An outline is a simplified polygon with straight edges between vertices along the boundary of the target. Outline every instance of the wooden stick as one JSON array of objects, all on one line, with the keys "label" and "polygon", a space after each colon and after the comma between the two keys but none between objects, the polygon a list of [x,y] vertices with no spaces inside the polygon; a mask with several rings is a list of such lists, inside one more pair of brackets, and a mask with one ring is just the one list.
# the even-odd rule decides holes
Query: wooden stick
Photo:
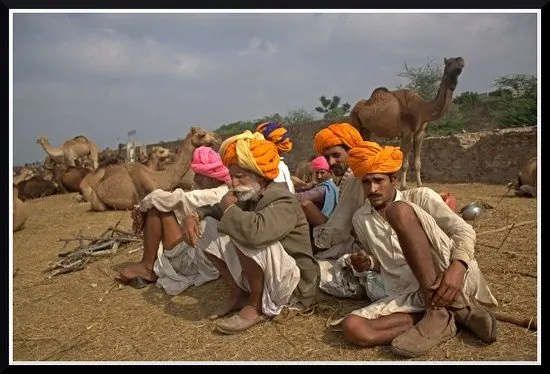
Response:
[{"label": "wooden stick", "polygon": [[507,233],[503,239],[498,247],[498,249],[499,251],[510,234],[512,230],[515,226],[517,224],[513,223],[509,229]]},{"label": "wooden stick", "polygon": [[537,329],[537,323],[536,318],[528,318],[515,316],[507,313],[499,312],[492,312],[496,319],[500,321],[510,323],[536,331]]},{"label": "wooden stick", "polygon": [[133,237],[140,236],[126,230],[118,229],[115,227],[112,228],[110,228],[112,231],[118,233],[126,235]]},{"label": "wooden stick", "polygon": [[500,232],[508,230],[511,227],[515,228],[518,227],[538,222],[535,220],[528,220],[530,221],[525,221],[517,223],[514,223],[510,225],[497,229],[489,230],[481,232],[476,234],[477,237],[488,234]]}]

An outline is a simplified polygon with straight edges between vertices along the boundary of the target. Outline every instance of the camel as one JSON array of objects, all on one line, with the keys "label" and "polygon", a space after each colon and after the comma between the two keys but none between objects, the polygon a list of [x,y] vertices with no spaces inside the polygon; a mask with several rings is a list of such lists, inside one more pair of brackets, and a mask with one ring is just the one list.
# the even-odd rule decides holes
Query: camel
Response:
[{"label": "camel", "polygon": [[28,179],[32,176],[32,171],[27,168],[24,167],[20,169],[18,174],[13,177],[13,185],[17,185],[21,182]]},{"label": "camel", "polygon": [[28,217],[28,212],[26,204],[18,197],[18,188],[15,186],[13,186],[13,195],[12,199],[13,209],[13,232],[19,231],[23,229]]},{"label": "camel", "polygon": [[164,163],[170,155],[170,150],[166,148],[158,146],[154,146],[151,151],[151,153],[148,158],[141,163],[150,168],[157,171],[160,170],[164,170]]},{"label": "camel", "polygon": [[36,175],[31,178],[23,181],[19,183],[16,187],[18,190],[18,195],[21,200],[24,201],[31,199],[39,198],[47,196],[56,194],[58,191],[57,187],[54,182],[45,179],[40,175]]},{"label": "camel", "polygon": [[59,183],[63,188],[67,192],[80,192],[80,184],[84,177],[92,172],[89,168],[81,167],[75,167],[69,166],[66,170],[62,172],[59,178]]},{"label": "camel", "polygon": [[525,163],[522,166],[518,172],[517,178],[518,178],[516,183],[512,182],[508,183],[508,188],[512,189],[513,187],[516,196],[521,197],[537,197],[537,156],[531,158]]},{"label": "camel", "polygon": [[433,100],[428,101],[413,90],[407,89],[402,89],[391,91],[384,87],[379,87],[374,90],[368,100],[359,100],[352,109],[350,116],[350,123],[358,129],[365,140],[370,140],[371,133],[379,137],[391,139],[391,138],[401,137],[401,149],[404,155],[400,187],[403,190],[407,188],[407,173],[409,165],[408,156],[412,146],[414,150],[414,161],[417,185],[422,187],[421,174],[421,152],[426,130],[427,123],[440,119],[449,109],[453,99],[453,95],[458,81],[458,77],[462,72],[466,61],[461,57],[444,58],[444,71],[437,95]]},{"label": "camel", "polygon": [[193,126],[182,143],[176,163],[168,166],[162,171],[155,171],[138,162],[119,165],[111,165],[97,170],[85,177],[80,184],[80,190],[85,200],[90,202],[92,211],[105,211],[109,209],[120,210],[131,209],[149,193],[156,189],[171,191],[181,185],[182,180],[190,168],[193,153],[196,148],[203,145],[208,146],[221,144],[221,139],[215,134]]},{"label": "camel", "polygon": [[78,136],[68,141],[64,142],[60,148],[55,148],[49,144],[48,139],[43,136],[37,139],[37,143],[41,145],[47,154],[53,158],[56,163],[60,156],[64,157],[68,166],[76,166],[76,160],[81,157],[88,156],[88,155],[92,158],[94,170],[98,168],[98,150],[97,146],[94,142],[83,136]]}]

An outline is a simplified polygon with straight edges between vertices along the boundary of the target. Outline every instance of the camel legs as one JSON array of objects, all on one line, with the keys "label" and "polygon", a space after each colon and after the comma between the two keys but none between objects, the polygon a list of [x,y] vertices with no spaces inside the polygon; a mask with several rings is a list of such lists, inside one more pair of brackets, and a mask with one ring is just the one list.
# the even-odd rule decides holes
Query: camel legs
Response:
[{"label": "camel legs", "polygon": [[401,172],[401,181],[400,190],[407,190],[407,181],[406,181],[409,164],[408,158],[413,142],[413,134],[408,131],[404,131],[401,136],[401,150],[403,154],[403,162]]},{"label": "camel legs", "polygon": [[419,132],[415,133],[413,138],[414,150],[414,161],[416,178],[417,186],[420,187],[422,186],[421,175],[421,154],[423,143],[425,136],[425,132],[426,124],[424,124]]}]

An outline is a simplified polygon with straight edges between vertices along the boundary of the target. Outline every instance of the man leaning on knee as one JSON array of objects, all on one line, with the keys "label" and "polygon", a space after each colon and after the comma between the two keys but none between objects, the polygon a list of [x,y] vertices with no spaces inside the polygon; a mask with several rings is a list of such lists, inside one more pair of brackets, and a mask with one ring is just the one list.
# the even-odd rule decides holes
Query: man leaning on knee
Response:
[{"label": "man leaning on knee", "polygon": [[332,324],[337,325],[341,323],[345,339],[355,344],[363,346],[391,345],[393,352],[401,356],[414,357],[423,355],[441,343],[456,336],[456,323],[470,330],[487,344],[496,341],[496,319],[488,309],[496,307],[497,302],[490,291],[474,257],[475,233],[472,227],[452,211],[434,190],[424,187],[400,191],[396,188],[396,174],[402,166],[403,155],[398,147],[383,147],[373,142],[365,141],[348,152],[348,162],[356,178],[362,181],[365,198],[365,204],[354,213],[352,220],[353,228],[364,251],[353,253],[350,257],[351,266],[359,276],[365,275],[366,282],[375,282],[382,291],[369,297],[373,302]]}]

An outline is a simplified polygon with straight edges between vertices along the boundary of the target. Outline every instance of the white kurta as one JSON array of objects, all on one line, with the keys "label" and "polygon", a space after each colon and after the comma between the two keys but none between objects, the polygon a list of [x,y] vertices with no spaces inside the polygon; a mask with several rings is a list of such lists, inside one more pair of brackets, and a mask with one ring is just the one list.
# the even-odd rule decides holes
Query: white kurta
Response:
[{"label": "white kurta", "polygon": [[[491,309],[498,305],[483,276],[474,257],[475,235],[474,229],[451,210],[436,192],[426,187],[422,187],[397,192],[395,201],[405,201],[413,208],[428,237],[435,264],[439,271],[446,269],[453,260],[463,260],[469,265],[465,277],[462,292],[453,305],[458,308],[471,304],[478,304]],[[380,274],[369,274],[370,278],[383,285],[383,292],[377,296],[369,295],[373,303],[361,309],[355,310],[352,314],[371,319],[398,312],[419,312],[425,310],[424,301],[417,281],[403,254],[396,234],[389,224],[370,204],[368,200],[352,217],[353,226],[362,247],[380,263]],[[339,319],[332,324],[339,324],[343,319]]]}]

